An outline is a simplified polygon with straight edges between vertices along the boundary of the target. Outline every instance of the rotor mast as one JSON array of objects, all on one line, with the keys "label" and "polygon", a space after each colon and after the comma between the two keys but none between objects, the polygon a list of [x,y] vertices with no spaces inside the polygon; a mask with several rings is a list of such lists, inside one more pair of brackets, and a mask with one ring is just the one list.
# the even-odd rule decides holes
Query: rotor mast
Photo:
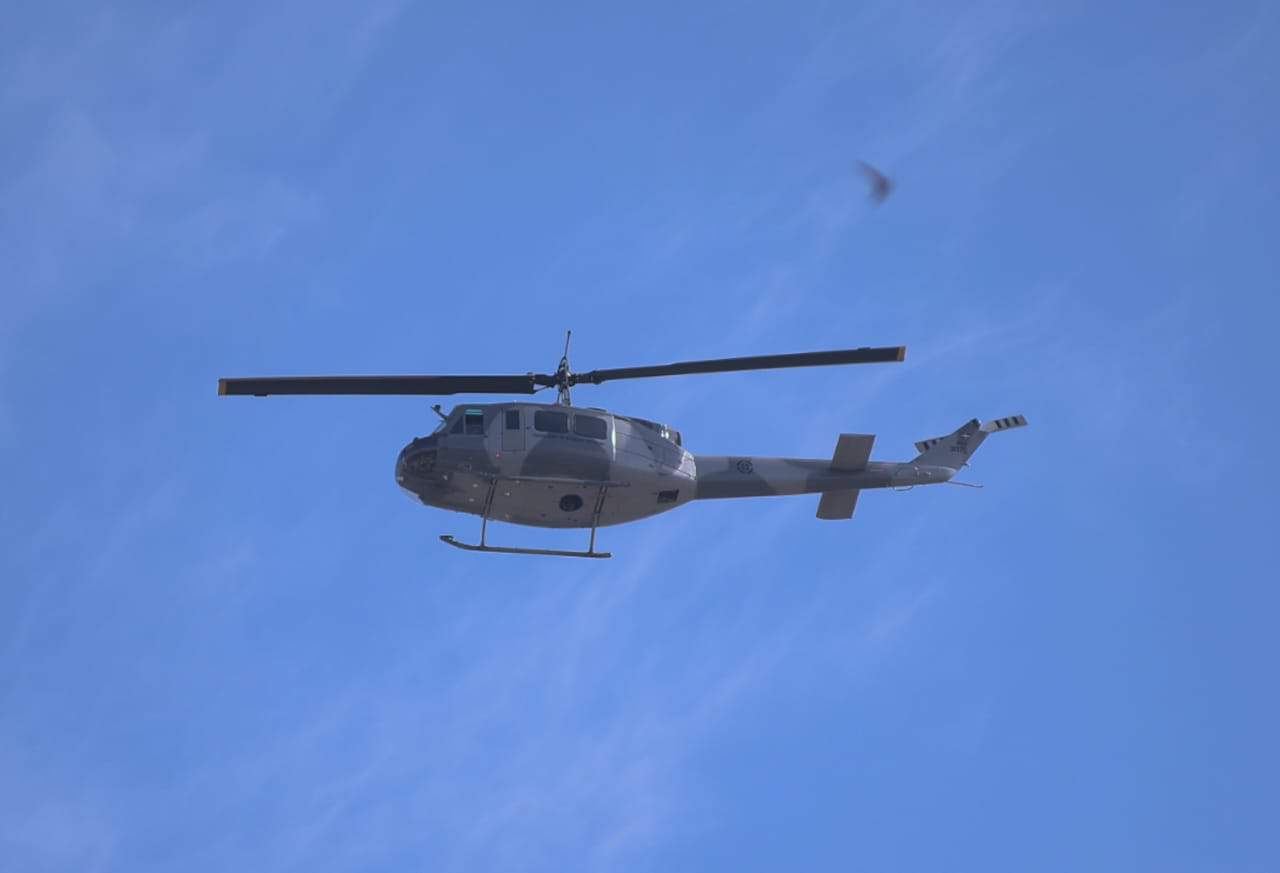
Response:
[{"label": "rotor mast", "polygon": [[570,387],[573,382],[569,362],[569,349],[572,331],[567,329],[564,353],[560,361],[554,377],[558,393],[558,404],[564,406],[571,406]]}]

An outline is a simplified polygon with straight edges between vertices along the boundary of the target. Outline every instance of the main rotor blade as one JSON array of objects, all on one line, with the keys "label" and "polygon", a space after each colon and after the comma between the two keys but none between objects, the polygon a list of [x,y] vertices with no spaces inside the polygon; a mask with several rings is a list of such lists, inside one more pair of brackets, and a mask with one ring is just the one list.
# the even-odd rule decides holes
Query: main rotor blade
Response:
[{"label": "main rotor blade", "polygon": [[219,379],[218,395],[262,396],[275,395],[448,395],[466,393],[533,394],[538,386],[555,385],[554,377],[543,374],[501,376],[330,376],[233,378]]},{"label": "main rotor blade", "polygon": [[791,354],[714,359],[642,367],[602,369],[572,375],[572,381],[576,384],[586,383],[597,384],[610,380],[707,373],[852,364],[900,362],[904,360],[906,348],[896,347],[865,348]]}]

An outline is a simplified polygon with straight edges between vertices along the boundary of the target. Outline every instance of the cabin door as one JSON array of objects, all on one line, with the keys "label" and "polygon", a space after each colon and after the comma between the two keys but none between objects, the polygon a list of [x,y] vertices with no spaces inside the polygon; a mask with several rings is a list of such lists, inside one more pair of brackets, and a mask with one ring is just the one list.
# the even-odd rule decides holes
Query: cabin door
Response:
[{"label": "cabin door", "polygon": [[523,416],[523,411],[519,409],[508,409],[503,412],[499,423],[502,429],[501,436],[501,448],[504,453],[510,452],[525,451],[525,436]]}]

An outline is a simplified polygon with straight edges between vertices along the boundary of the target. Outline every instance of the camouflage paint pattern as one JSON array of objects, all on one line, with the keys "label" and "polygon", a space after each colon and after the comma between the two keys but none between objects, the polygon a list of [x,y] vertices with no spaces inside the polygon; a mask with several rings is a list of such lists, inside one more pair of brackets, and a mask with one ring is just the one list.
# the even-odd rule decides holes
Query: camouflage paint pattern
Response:
[{"label": "camouflage paint pattern", "polygon": [[[1020,416],[980,425],[975,418],[948,436],[920,442],[921,454],[910,462],[868,461],[857,470],[835,469],[833,459],[693,455],[682,446],[678,433],[658,424],[597,409],[516,402],[455,407],[435,434],[414,440],[402,450],[396,464],[397,484],[423,504],[517,524],[555,528],[606,527],[663,513],[695,499],[716,499],[856,491],[949,482],[990,431],[1026,424]],[[549,432],[534,425],[548,419],[538,413],[564,415],[565,432]],[[466,434],[463,418],[470,411],[473,423],[483,420],[483,433]],[[599,429],[602,422],[604,439],[583,434]]]}]

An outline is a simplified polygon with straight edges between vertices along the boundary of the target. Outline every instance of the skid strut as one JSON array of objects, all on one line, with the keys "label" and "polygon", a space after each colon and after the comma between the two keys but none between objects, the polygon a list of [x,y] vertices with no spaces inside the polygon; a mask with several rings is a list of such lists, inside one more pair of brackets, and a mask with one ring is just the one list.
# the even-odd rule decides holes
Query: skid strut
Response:
[{"label": "skid strut", "polygon": [[491,480],[482,509],[482,522],[480,540],[479,544],[470,544],[459,541],[450,535],[441,535],[440,540],[447,544],[467,551],[564,557],[593,558],[612,558],[612,552],[600,552],[595,550],[596,531],[609,487],[615,483],[609,482],[600,483],[593,511],[588,551],[583,551],[491,546],[486,543],[489,515],[499,478],[495,477]]}]

